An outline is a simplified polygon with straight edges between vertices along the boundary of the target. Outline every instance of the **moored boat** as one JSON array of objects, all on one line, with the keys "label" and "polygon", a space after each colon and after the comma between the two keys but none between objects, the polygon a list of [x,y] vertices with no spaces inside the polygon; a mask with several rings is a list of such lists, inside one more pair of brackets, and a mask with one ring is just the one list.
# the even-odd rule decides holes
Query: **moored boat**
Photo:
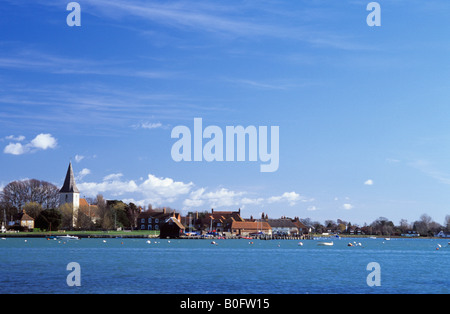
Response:
[{"label": "moored boat", "polygon": [[65,236],[58,236],[55,238],[66,240],[79,240],[79,237],[67,235],[63,235]]},{"label": "moored boat", "polygon": [[332,241],[330,242],[320,242],[316,245],[323,246],[333,246],[334,244],[334,242]]}]

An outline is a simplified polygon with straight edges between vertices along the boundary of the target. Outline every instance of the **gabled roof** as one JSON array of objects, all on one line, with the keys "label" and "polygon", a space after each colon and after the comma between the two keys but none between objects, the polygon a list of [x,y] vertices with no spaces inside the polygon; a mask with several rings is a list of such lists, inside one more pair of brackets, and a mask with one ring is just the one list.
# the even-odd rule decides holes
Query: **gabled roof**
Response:
[{"label": "gabled roof", "polygon": [[154,211],[152,211],[148,210],[150,211],[145,211],[140,213],[137,218],[138,220],[143,218],[148,219],[146,218],[151,218],[156,219],[165,220],[171,217],[176,217],[180,216],[180,218],[181,218],[180,214],[175,212]]},{"label": "gabled roof", "polygon": [[60,193],[79,193],[79,191],[77,187],[76,188],[75,180],[72,167],[72,164],[70,163],[68,168],[66,176],[63,187],[60,189]]},{"label": "gabled roof", "polygon": [[179,227],[180,229],[185,230],[185,228],[175,217],[171,217],[167,219],[166,223],[170,223],[168,222],[170,221]]}]

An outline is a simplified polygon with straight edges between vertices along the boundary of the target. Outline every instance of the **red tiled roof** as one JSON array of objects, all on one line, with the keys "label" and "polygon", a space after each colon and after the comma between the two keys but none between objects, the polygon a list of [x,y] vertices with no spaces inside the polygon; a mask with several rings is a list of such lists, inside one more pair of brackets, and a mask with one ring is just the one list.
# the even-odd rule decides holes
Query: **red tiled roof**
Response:
[{"label": "red tiled roof", "polygon": [[258,222],[238,221],[233,221],[232,225],[231,226],[232,229],[238,229],[250,231],[267,230],[271,230],[271,226],[266,222]]}]

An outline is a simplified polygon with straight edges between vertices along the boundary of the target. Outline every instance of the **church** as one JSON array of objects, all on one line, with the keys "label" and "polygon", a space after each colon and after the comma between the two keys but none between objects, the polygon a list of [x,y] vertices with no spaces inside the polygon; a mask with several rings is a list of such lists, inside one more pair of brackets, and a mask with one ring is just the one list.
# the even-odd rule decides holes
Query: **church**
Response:
[{"label": "church", "polygon": [[72,165],[70,162],[69,165],[63,186],[62,187],[59,192],[60,198],[60,206],[65,204],[69,204],[73,210],[72,227],[76,227],[78,212],[80,205],[80,194],[75,182]]},{"label": "church", "polygon": [[79,211],[80,211],[86,216],[94,223],[99,219],[98,212],[98,207],[95,205],[90,205],[86,199],[80,199],[80,193],[76,185],[75,179],[73,171],[72,165],[70,162],[63,185],[59,192],[60,202],[60,206],[65,204],[69,204],[73,212],[72,223],[73,228],[77,227],[77,223]]}]

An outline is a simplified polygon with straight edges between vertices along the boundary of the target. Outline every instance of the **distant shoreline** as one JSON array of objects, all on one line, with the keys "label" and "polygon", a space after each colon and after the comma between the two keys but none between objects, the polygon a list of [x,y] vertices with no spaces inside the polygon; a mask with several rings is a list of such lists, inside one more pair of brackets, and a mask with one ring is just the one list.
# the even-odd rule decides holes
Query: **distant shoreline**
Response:
[{"label": "distant shoreline", "polygon": [[[80,238],[127,238],[131,239],[135,238],[138,239],[159,238],[159,234],[143,233],[139,231],[127,232],[120,231],[100,232],[95,232],[89,233],[85,231],[70,231],[68,232],[54,232],[50,233],[34,232],[4,233],[1,234],[0,238],[48,238],[69,235],[76,236]],[[435,239],[450,240],[450,238],[434,237],[415,237],[393,236],[360,235],[339,235],[339,237],[343,239],[348,238],[359,238],[361,239],[374,237],[377,239],[383,239],[387,238],[394,239]],[[311,235],[311,240],[316,239],[338,239],[337,237],[318,234]],[[177,239],[187,240],[210,239],[217,239],[220,237],[207,237],[203,238],[197,237],[181,237]],[[296,237],[285,237],[287,238],[278,237],[279,238],[267,239],[268,240],[298,240]],[[228,239],[240,239],[236,236],[225,238]],[[309,240],[308,238],[303,240]]]}]

